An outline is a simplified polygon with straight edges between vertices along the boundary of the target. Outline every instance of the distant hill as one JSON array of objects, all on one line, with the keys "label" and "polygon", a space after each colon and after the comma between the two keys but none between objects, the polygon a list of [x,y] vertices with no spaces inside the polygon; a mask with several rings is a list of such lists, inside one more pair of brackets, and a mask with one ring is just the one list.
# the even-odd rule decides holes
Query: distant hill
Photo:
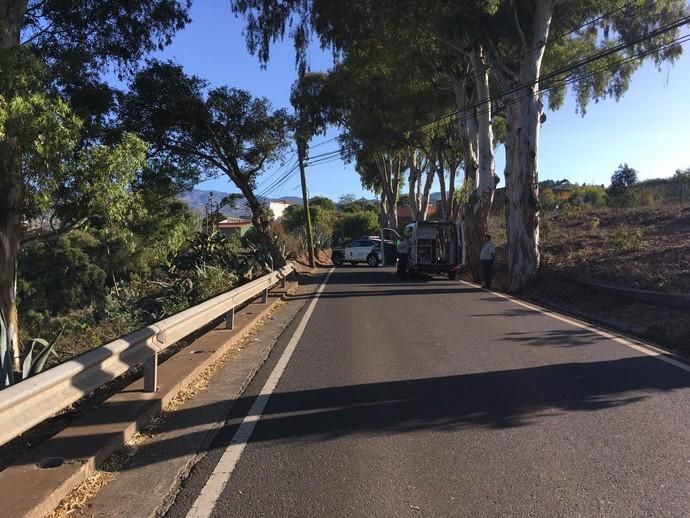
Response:
[{"label": "distant hill", "polygon": [[[205,207],[209,200],[210,193],[213,193],[213,197],[214,203],[218,203],[231,193],[216,191],[212,191],[196,189],[180,194],[178,198],[185,203],[195,212],[202,215],[205,213]],[[221,211],[225,216],[232,217],[250,217],[251,215],[243,198],[236,201],[236,207],[222,207]],[[287,196],[279,198],[259,198],[263,201],[283,201],[295,204],[302,204],[302,197]]]}]

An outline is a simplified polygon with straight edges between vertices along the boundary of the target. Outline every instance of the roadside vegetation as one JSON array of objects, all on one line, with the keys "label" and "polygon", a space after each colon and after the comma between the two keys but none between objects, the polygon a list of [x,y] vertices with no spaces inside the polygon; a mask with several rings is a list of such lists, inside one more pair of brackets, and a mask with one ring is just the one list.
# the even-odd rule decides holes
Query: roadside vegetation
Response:
[{"label": "roadside vegetation", "polygon": [[[677,171],[672,177],[638,182],[632,168],[623,164],[614,174],[610,186],[574,185],[565,180],[558,182],[545,182],[541,185],[542,213],[542,261],[537,280],[525,294],[541,301],[554,303],[567,309],[620,324],[634,333],[684,354],[690,354],[690,324],[687,308],[668,307],[652,301],[646,302],[644,294],[636,298],[596,288],[601,286],[639,290],[662,293],[690,295],[690,200],[688,196],[690,169]],[[498,278],[505,288],[506,275],[505,224],[502,216],[494,214],[490,221],[490,228],[499,246],[497,265]],[[621,172],[625,173],[627,180],[621,183]]]},{"label": "roadside vegetation", "polygon": [[[269,100],[230,85],[213,85],[173,62],[152,59],[189,21],[190,0],[162,0],[75,2],[8,0],[0,10],[0,359],[1,387],[11,383],[31,352],[57,361],[242,282],[269,263],[279,267],[286,258],[312,248],[304,237],[313,219],[315,249],[382,227],[399,227],[397,210],[401,196],[406,195],[414,220],[428,215],[431,185],[440,185],[439,219],[464,222],[469,269],[475,280],[480,276],[479,250],[493,210],[505,206],[506,288],[513,293],[528,289],[537,278],[548,231],[550,206],[565,211],[555,189],[539,192],[538,135],[547,130],[545,109],[560,109],[569,90],[583,115],[590,102],[623,96],[635,71],[648,59],[658,66],[675,61],[682,52],[682,29],[690,20],[687,3],[680,0],[569,2],[538,0],[481,2],[386,0],[347,2],[286,2],[274,0],[230,0],[230,8],[245,20],[247,50],[267,65],[272,44],[285,37],[294,39],[297,78],[290,91],[291,108],[273,106]],[[292,208],[282,224],[274,223],[259,194],[258,181],[294,145],[301,177],[309,165],[339,158],[353,164],[363,186],[376,194],[377,203],[315,199],[307,213]],[[241,242],[208,233],[198,234],[199,224],[175,196],[207,179],[221,176],[231,181],[248,205],[254,232]],[[597,207],[603,199],[617,217],[641,202],[630,188],[636,184],[632,169],[623,166],[607,189],[581,187],[572,202]],[[606,236],[606,243],[628,254],[640,253],[653,242],[645,230],[632,223]],[[312,39],[331,50],[336,58],[328,71],[309,72],[307,58]],[[330,128],[338,129],[337,150],[310,156],[310,141]],[[495,153],[501,143],[506,154],[503,199],[498,204]],[[602,212],[589,226],[608,232],[609,221]],[[288,171],[275,181],[283,182],[295,171]]]}]

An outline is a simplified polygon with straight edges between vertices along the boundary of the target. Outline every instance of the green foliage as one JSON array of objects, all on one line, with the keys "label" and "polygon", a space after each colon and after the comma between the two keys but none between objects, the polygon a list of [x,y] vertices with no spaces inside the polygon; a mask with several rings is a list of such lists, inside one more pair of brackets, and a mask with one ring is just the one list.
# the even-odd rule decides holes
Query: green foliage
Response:
[{"label": "green foliage", "polygon": [[595,216],[591,219],[590,223],[590,227],[592,231],[598,231],[601,222],[600,218],[599,218]]},{"label": "green foliage", "polygon": [[611,185],[606,189],[607,203],[610,207],[620,208],[633,206],[637,199],[637,195],[632,188],[637,182],[637,172],[627,164],[621,164],[611,177]]},{"label": "green foliage", "polygon": [[346,214],[341,223],[341,231],[343,236],[347,238],[355,238],[364,235],[377,234],[379,227],[379,221],[377,216],[375,213],[368,211],[361,211]]},{"label": "green foliage", "polygon": [[542,188],[539,193],[539,202],[541,209],[547,211],[551,211],[556,207],[558,203],[558,199],[554,193],[552,189],[546,188]]},{"label": "green foliage", "polygon": [[603,207],[606,203],[606,195],[605,191],[602,187],[598,186],[583,186],[578,189],[581,194],[584,203],[593,207]]},{"label": "green foliage", "polygon": [[235,88],[221,87],[208,90],[206,82],[197,77],[186,75],[181,66],[153,61],[148,68],[138,73],[131,85],[131,91],[124,96],[123,117],[127,128],[138,133],[151,144],[151,157],[166,167],[180,165],[198,178],[203,174],[222,172],[237,186],[247,200],[257,230],[266,234],[271,217],[255,195],[256,180],[268,165],[280,159],[287,146],[292,119],[284,109],[274,110],[267,98],[255,98],[247,91]]},{"label": "green foliage", "polygon": [[368,212],[378,213],[379,209],[377,204],[363,198],[357,199],[353,194],[340,196],[337,206],[338,210],[345,213]]},{"label": "green foliage", "polygon": [[322,196],[316,196],[309,199],[309,203],[310,207],[319,207],[326,211],[335,211],[337,208],[335,202],[329,198]]},{"label": "green foliage", "polygon": [[645,238],[645,233],[643,229],[629,228],[621,226],[615,232],[610,241],[613,248],[620,252],[634,252],[643,250],[647,248],[648,244]]},{"label": "green foliage", "polygon": [[[326,234],[332,236],[334,229],[334,224],[336,217],[333,211],[325,209],[321,206],[317,205],[309,208],[311,222],[314,229],[318,228],[320,233]],[[288,231],[295,231],[298,229],[304,228],[306,224],[304,207],[297,205],[291,205],[285,211],[282,219],[282,223]]]},{"label": "green foliage", "polygon": [[22,313],[26,313],[29,308],[34,312],[56,315],[63,315],[73,310],[89,306],[100,306],[104,305],[106,273],[94,260],[100,243],[90,234],[82,231],[76,231],[70,235],[53,242],[40,242],[23,250],[20,264],[21,282],[19,293],[19,305]]},{"label": "green foliage", "polygon": [[24,359],[22,370],[22,379],[26,379],[43,371],[50,356],[58,357],[54,350],[56,344],[62,333],[61,331],[52,343],[40,338],[33,338]]}]

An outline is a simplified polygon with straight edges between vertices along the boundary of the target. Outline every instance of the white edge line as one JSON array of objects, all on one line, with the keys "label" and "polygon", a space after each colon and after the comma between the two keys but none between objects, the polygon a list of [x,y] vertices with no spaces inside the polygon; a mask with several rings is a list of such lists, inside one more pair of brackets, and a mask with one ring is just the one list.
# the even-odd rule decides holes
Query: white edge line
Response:
[{"label": "white edge line", "polygon": [[[646,355],[657,359],[679,368],[690,373],[690,365],[673,358],[673,354],[660,348],[654,347],[648,344],[638,345],[627,339],[606,331],[595,326],[557,313],[537,305],[519,300],[509,295],[485,289],[485,291],[521,306],[545,315],[578,328],[585,329]],[[462,280],[461,282],[472,287],[481,287],[477,284]]]},{"label": "white edge line", "polygon": [[256,425],[260,419],[268,401],[286,368],[289,361],[300,340],[313,312],[319,297],[325,288],[334,269],[331,268],[310,303],[303,317],[270,375],[225,451],[218,462],[211,475],[199,494],[188,513],[186,518],[208,518],[211,514],[252,435]]}]

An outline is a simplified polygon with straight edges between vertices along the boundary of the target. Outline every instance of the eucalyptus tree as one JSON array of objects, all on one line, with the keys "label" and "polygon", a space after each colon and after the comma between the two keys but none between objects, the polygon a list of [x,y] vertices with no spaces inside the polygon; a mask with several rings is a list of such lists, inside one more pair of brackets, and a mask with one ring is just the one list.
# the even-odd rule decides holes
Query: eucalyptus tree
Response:
[{"label": "eucalyptus tree", "polygon": [[[496,183],[492,128],[493,116],[490,102],[478,105],[477,101],[490,94],[489,69],[483,47],[475,41],[460,36],[457,43],[447,41],[455,37],[454,31],[446,39],[423,25],[441,16],[444,21],[472,7],[461,8],[451,2],[375,1],[311,2],[307,1],[263,2],[252,0],[233,1],[234,9],[247,17],[247,45],[264,63],[269,59],[271,42],[283,37],[286,27],[291,26],[300,64],[311,34],[315,31],[322,45],[332,47],[351,75],[363,84],[358,91],[350,91],[353,105],[366,105],[360,111],[370,118],[384,111],[389,123],[371,125],[378,132],[375,139],[395,142],[398,149],[407,149],[408,189],[414,217],[425,216],[431,184],[450,148],[454,154],[447,163],[453,166],[453,178],[458,166],[458,151],[462,150],[465,181],[472,195],[465,198],[463,217],[470,243],[471,261],[475,275],[479,272],[478,252],[485,232]],[[433,134],[436,125],[422,124],[453,108],[453,102],[460,113],[458,131],[462,145],[443,148]],[[392,182],[381,181],[382,192],[393,206]],[[376,77],[386,77],[393,88],[382,89]],[[443,204],[452,210],[456,199],[454,195]],[[385,171],[398,171],[394,162],[388,162]],[[419,13],[420,5],[427,11]],[[443,188],[445,178],[439,177]]]},{"label": "eucalyptus tree", "polygon": [[[646,58],[658,64],[675,60],[683,50],[677,40],[680,28],[688,23],[688,4],[683,0],[586,0],[575,2],[564,0],[502,0],[458,2],[454,0],[377,1],[353,0],[338,2],[295,0],[276,2],[260,0],[234,0],[233,7],[248,18],[248,45],[264,61],[268,59],[270,44],[284,35],[286,26],[291,26],[299,57],[303,57],[310,34],[316,33],[322,45],[329,45],[344,53],[361,41],[361,32],[380,19],[405,19],[410,30],[415,27],[434,34],[442,41],[469,56],[472,77],[481,79],[473,104],[458,107],[459,119],[470,107],[484,127],[477,137],[488,141],[486,118],[496,109],[505,115],[505,134],[509,285],[511,291],[522,290],[535,277],[539,263],[538,161],[540,128],[545,120],[545,100],[553,110],[561,106],[568,86],[572,87],[579,108],[583,113],[588,102],[606,97],[620,98],[628,88],[632,74]],[[494,176],[489,171],[492,160],[486,159],[484,172],[486,189],[490,188]],[[485,78],[496,83],[501,94],[493,94]],[[485,145],[477,157],[487,156],[492,146]],[[465,157],[466,165],[471,165],[470,157]]]},{"label": "eucalyptus tree", "polygon": [[[107,142],[105,129],[113,106],[113,92],[102,79],[103,72],[115,70],[125,76],[146,53],[169,43],[174,33],[187,22],[188,3],[169,0],[55,2],[39,0],[1,0],[0,5],[0,309],[6,320],[14,370],[20,368],[20,351],[16,302],[17,284],[17,259],[23,242],[44,236],[55,237],[75,229],[88,219],[89,210],[122,187],[141,165],[143,145],[132,136],[121,136]],[[50,224],[37,226],[39,216],[51,215]],[[115,148],[105,146],[116,143]]]},{"label": "eucalyptus tree", "polygon": [[562,105],[568,86],[573,89],[578,108],[584,114],[588,102],[608,97],[620,98],[627,89],[632,74],[647,57],[658,64],[676,59],[682,50],[675,40],[680,27],[688,22],[686,2],[677,0],[634,0],[623,3],[619,0],[570,2],[566,0],[532,0],[521,2],[503,0],[477,5],[470,13],[466,10],[444,22],[445,31],[452,27],[469,40],[482,46],[491,77],[501,91],[478,100],[485,104],[489,98],[505,116],[506,184],[506,218],[508,234],[509,290],[519,291],[529,284],[536,275],[539,263],[539,227],[538,170],[540,129],[545,120],[545,106],[555,110]]}]

